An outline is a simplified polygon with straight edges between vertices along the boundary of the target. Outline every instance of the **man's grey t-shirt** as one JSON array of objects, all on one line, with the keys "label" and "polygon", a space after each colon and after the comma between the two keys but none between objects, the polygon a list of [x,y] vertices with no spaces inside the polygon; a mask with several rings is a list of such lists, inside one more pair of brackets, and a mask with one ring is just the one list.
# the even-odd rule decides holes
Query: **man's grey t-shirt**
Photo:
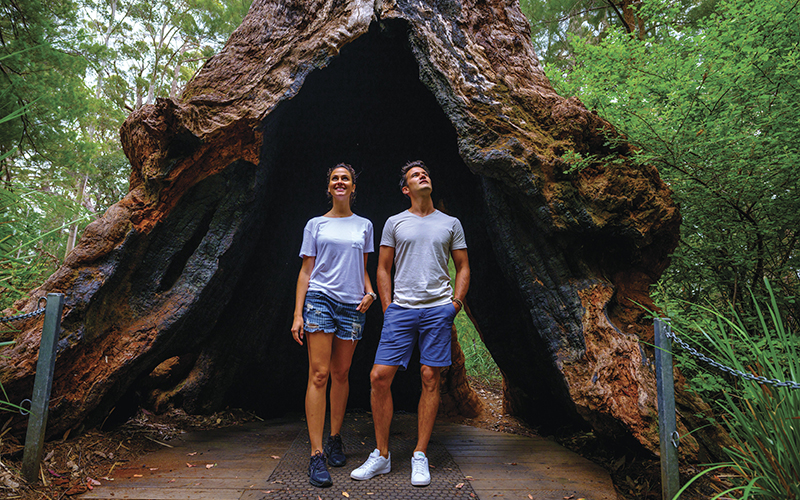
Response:
[{"label": "man's grey t-shirt", "polygon": [[452,250],[467,249],[463,230],[460,221],[437,210],[423,218],[407,210],[389,218],[384,227],[380,245],[395,248],[394,262],[395,268],[393,302],[400,306],[410,308],[423,308],[444,305],[452,301],[452,291],[448,269],[448,262]]}]

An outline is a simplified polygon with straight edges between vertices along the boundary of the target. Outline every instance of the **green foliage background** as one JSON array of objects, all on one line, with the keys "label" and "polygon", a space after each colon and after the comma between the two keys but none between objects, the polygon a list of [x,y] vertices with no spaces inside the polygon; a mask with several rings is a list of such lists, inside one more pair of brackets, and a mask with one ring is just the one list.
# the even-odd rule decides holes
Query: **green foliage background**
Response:
[{"label": "green foliage background", "polygon": [[[800,284],[798,270],[798,215],[800,208],[798,165],[800,158],[800,88],[800,9],[796,0],[768,0],[757,4],[747,1],[683,2],[644,0],[636,11],[647,28],[645,37],[633,36],[614,23],[598,24],[584,16],[572,20],[584,31],[571,29],[543,58],[548,76],[562,95],[575,95],[609,121],[639,148],[637,161],[655,165],[672,188],[683,214],[682,239],[658,292],[659,298],[710,302],[717,305],[732,304],[750,321],[757,317],[747,296],[751,289],[762,299],[767,296],[762,280],[767,277],[780,292],[780,304],[792,325],[800,319],[800,307],[795,300]],[[539,6],[528,10],[530,16],[559,2],[525,2]],[[535,40],[548,40],[548,28],[533,33]],[[589,9],[593,2],[572,3]]]},{"label": "green foliage background", "polygon": [[[657,0],[602,2],[587,0],[522,0],[546,73],[560,94],[578,96],[584,104],[612,123],[637,149],[637,162],[655,165],[680,205],[683,217],[680,243],[661,282],[653,289],[653,296],[682,339],[709,356],[743,372],[784,380],[799,381],[797,364],[800,276],[798,265],[800,133],[800,3],[796,0],[766,0],[762,2],[739,0]],[[738,446],[728,449],[727,476],[733,488],[715,497],[798,498],[800,434],[796,424],[800,409],[800,391],[784,388],[769,388],[723,375],[678,350],[678,363],[693,389],[716,408],[715,422],[726,427]],[[638,29],[632,31],[611,6],[632,5]]]},{"label": "green foliage background", "polygon": [[0,0],[0,311],[37,286],[58,267],[86,225],[125,195],[130,167],[119,145],[118,130],[125,117],[133,110],[154,101],[156,97],[175,96],[209,56],[218,51],[249,9],[250,0],[219,2],[212,0],[146,1],[136,0]]}]

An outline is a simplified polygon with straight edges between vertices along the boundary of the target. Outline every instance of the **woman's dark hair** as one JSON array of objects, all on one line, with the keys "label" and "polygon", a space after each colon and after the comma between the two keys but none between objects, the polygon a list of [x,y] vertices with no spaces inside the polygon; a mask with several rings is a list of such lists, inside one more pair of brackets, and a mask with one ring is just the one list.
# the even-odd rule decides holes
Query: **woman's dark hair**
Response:
[{"label": "woman's dark hair", "polygon": [[421,160],[417,160],[406,163],[401,169],[400,180],[400,185],[401,189],[407,186],[407,182],[406,175],[409,170],[416,167],[422,168],[430,178],[430,172],[427,166]]},{"label": "woman's dark hair", "polygon": [[[352,181],[355,186],[357,174],[354,169],[351,165],[344,163],[340,163],[328,169],[327,173],[326,180],[327,185],[329,185],[331,176],[334,171],[338,168],[345,168],[351,174]],[[354,203],[356,195],[356,191],[354,189],[350,196],[350,205],[352,206]],[[333,198],[332,197],[326,186],[326,194],[329,199]]]}]

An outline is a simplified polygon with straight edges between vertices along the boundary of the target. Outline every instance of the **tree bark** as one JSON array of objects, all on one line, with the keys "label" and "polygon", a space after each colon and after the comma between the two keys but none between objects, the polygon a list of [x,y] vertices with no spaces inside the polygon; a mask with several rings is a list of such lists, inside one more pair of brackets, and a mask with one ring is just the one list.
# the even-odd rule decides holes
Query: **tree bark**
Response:
[{"label": "tree bark", "polygon": [[[436,206],[463,221],[473,274],[467,302],[485,342],[505,376],[506,407],[536,425],[586,425],[606,435],[629,440],[657,453],[658,446],[652,324],[639,304],[653,308],[647,289],[661,276],[678,241],[680,214],[654,167],[635,165],[629,145],[610,146],[619,138],[613,127],[574,99],[558,96],[545,76],[532,49],[528,25],[516,2],[502,0],[398,1],[257,0],[220,54],[208,61],[178,100],[166,99],[134,111],[121,128],[122,143],[133,167],[130,193],[88,228],[65,264],[33,296],[56,290],[68,295],[50,414],[50,435],[74,426],[101,422],[126,393],[160,406],[179,405],[190,411],[209,411],[236,404],[265,413],[302,408],[306,369],[304,351],[292,342],[289,331],[303,222],[325,210],[324,171],[342,160],[359,169],[357,212],[372,219],[378,233],[387,217],[408,207],[397,186],[399,168],[408,160],[421,159],[431,166]],[[2,359],[2,382],[14,399],[30,393],[39,332],[32,322]],[[373,306],[351,370],[351,406],[368,407],[368,378],[383,317]],[[684,436],[708,408],[678,382],[680,429]],[[415,409],[419,386],[417,370],[399,374],[393,387],[397,408]],[[683,437],[681,451],[692,457],[718,437],[710,430]],[[446,384],[456,407],[470,398],[457,365]],[[569,174],[568,150],[597,159],[578,172]],[[374,256],[367,267],[374,274]]]}]

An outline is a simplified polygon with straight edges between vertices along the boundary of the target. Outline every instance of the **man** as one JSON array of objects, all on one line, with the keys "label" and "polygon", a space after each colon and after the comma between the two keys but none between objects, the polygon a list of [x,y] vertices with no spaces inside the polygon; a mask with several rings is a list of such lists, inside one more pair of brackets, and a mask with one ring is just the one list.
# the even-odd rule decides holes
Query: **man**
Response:
[{"label": "man", "polygon": [[[419,343],[420,351],[422,390],[418,408],[418,439],[412,458],[412,486],[430,485],[430,474],[426,453],[440,402],[439,384],[441,367],[451,365],[451,330],[454,317],[462,308],[469,284],[470,274],[465,238],[460,221],[435,209],[431,198],[432,186],[429,172],[422,161],[407,163],[401,170],[401,191],[411,200],[411,208],[387,219],[382,235],[377,273],[377,283],[384,313],[384,323],[371,377],[371,400],[377,447],[364,464],[350,473],[353,479],[364,480],[390,472],[389,434],[393,411],[391,384],[398,369],[407,369],[414,345]],[[455,291],[451,288],[447,260],[452,256],[456,268]],[[392,300],[391,267],[395,264],[394,295]]]}]

